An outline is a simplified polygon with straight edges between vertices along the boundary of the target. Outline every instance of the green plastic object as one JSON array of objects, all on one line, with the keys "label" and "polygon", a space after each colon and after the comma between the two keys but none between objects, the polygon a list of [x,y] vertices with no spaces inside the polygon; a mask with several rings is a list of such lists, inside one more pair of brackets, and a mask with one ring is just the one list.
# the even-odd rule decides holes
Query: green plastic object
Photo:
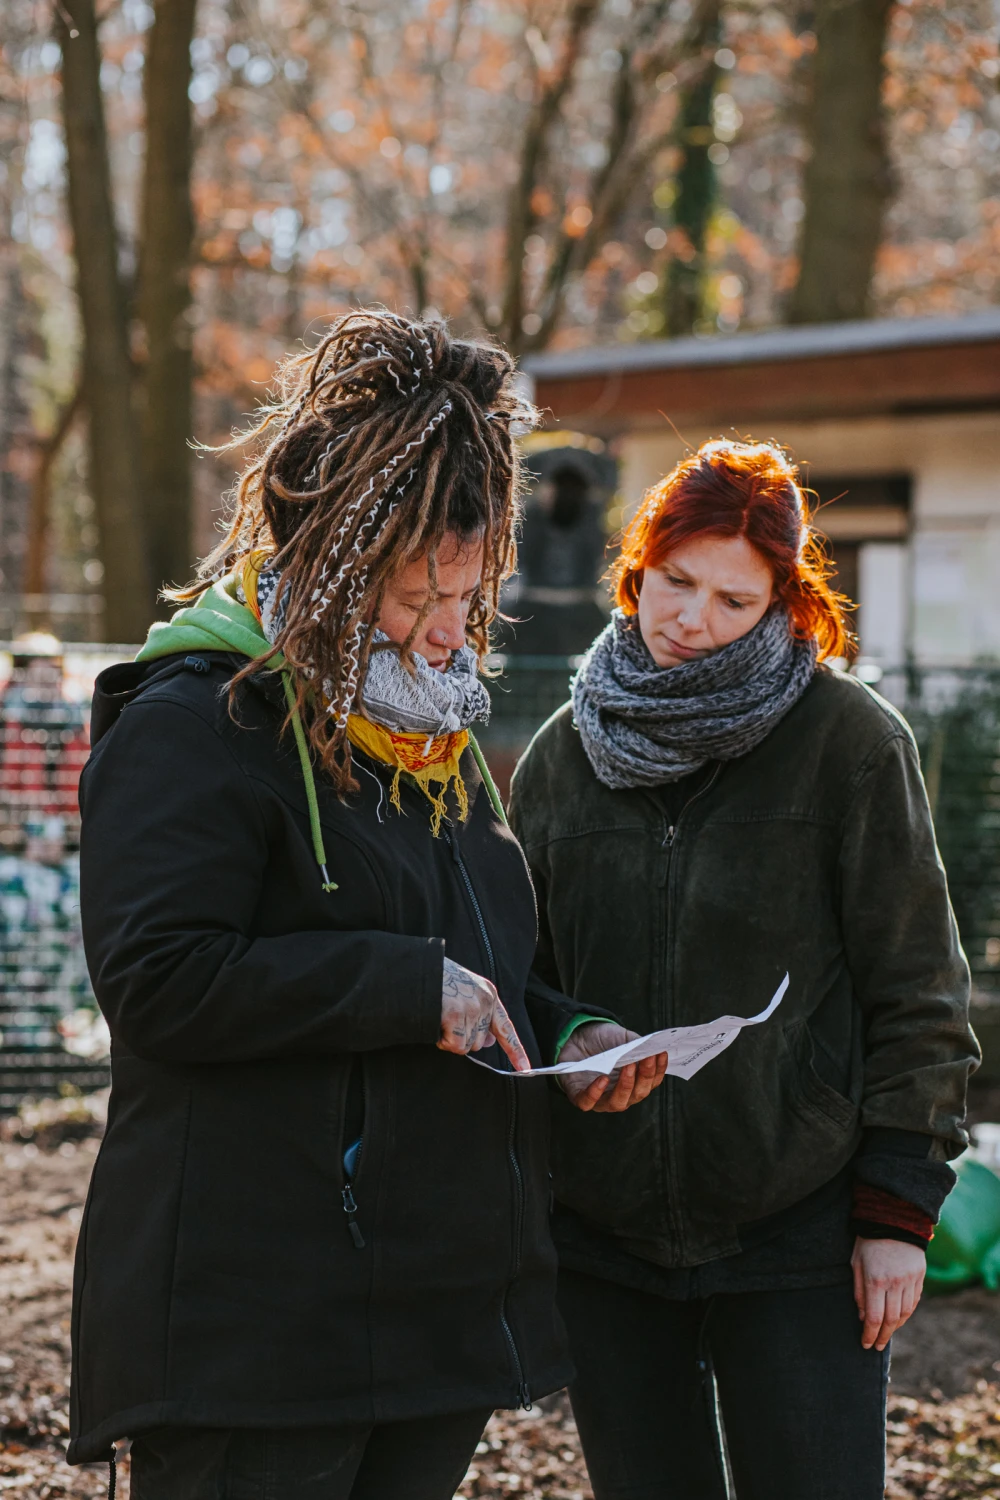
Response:
[{"label": "green plastic object", "polygon": [[965,1157],[955,1164],[959,1180],[945,1203],[941,1219],[927,1250],[927,1290],[941,1292],[956,1290],[981,1281],[991,1292],[1000,1288],[1000,1177],[976,1160]]}]

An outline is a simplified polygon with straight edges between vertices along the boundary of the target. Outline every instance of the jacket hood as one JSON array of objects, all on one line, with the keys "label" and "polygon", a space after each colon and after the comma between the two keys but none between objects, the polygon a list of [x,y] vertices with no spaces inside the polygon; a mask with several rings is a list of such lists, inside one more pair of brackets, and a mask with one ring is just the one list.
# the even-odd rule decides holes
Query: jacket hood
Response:
[{"label": "jacket hood", "polygon": [[[213,584],[193,605],[180,609],[166,622],[156,622],[150,628],[147,639],[135,659],[141,663],[188,651],[225,650],[235,652],[252,659],[263,654],[270,644],[253,612],[235,597],[237,579],[235,574]],[[283,654],[277,653],[268,664],[277,669],[284,664]]]},{"label": "jacket hood", "polygon": [[[253,612],[235,598],[237,575],[233,574],[208,588],[192,606],[179,610],[166,622],[156,622],[151,626],[146,642],[137,655],[136,662],[144,663],[186,652],[230,650],[252,659],[266,653],[270,644]],[[291,674],[281,652],[271,655],[269,666],[280,671],[300,763],[308,808],[313,849],[325,892],[335,891],[338,885],[330,880],[319,814],[312,761],[291,681]]]}]

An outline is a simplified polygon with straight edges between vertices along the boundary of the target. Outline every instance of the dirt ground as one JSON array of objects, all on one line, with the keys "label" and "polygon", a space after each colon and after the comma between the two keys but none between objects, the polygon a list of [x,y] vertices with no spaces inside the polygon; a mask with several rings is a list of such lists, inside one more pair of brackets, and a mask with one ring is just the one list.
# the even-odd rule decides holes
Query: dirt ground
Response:
[{"label": "dirt ground", "polygon": [[[97,1149],[96,1138],[44,1142],[16,1140],[0,1143],[0,1495],[19,1500],[48,1500],[52,1497],[95,1500],[106,1495],[107,1467],[69,1468],[62,1459],[67,1430],[70,1292],[73,1250],[89,1174]],[[893,1374],[889,1405],[889,1478],[886,1495],[894,1500],[917,1496],[953,1500],[1000,1496],[1000,1297],[974,1290],[947,1298],[927,1299],[894,1343]],[[527,1500],[592,1500],[575,1428],[565,1395],[542,1402],[529,1413],[495,1415],[458,1495],[464,1497],[523,1497]],[[127,1458],[121,1464],[120,1498],[128,1500]]]}]

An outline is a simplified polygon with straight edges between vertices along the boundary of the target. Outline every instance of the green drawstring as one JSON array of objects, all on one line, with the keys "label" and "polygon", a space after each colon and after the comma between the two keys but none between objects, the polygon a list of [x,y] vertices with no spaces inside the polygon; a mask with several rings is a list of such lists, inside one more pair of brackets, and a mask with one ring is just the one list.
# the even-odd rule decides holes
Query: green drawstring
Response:
[{"label": "green drawstring", "polygon": [[323,890],[328,893],[338,889],[338,884],[330,880],[326,862],[327,858],[321,828],[312,762],[298,710],[290,673],[286,668],[281,675],[299,756],[307,801],[311,834],[315,857],[323,877]]},{"label": "green drawstring", "polygon": [[495,812],[505,826],[509,826],[501,798],[494,783],[482,752],[470,729],[469,734],[469,744],[478,768],[482,777]]}]

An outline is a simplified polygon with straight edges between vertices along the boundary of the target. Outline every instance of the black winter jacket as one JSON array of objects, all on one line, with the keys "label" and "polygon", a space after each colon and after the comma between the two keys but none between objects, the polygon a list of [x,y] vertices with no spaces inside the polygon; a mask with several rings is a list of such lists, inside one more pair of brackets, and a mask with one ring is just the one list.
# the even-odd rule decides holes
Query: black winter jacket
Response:
[{"label": "black winter jacket", "polygon": [[[113,1439],[163,1425],[287,1427],[402,1418],[523,1402],[564,1385],[570,1373],[554,1302],[555,1258],[548,1231],[546,1083],[513,1080],[438,1050],[443,955],[492,977],[533,1062],[551,1061],[557,1036],[579,1008],[528,978],[537,935],[533,892],[520,846],[495,814],[470,754],[462,765],[472,803],[469,818],[431,837],[427,799],[404,785],[402,817],[390,808],[380,768],[362,758],[361,791],[345,805],[316,777],[334,893],[324,892],[313,854],[302,778],[293,740],[280,734],[284,704],[276,678],[241,690],[236,724],[227,709],[228,680],[243,660],[220,653],[201,657],[110,669],[98,682],[94,734],[122,713],[96,744],[82,779],[82,923],[94,989],[113,1033],[111,1110],[80,1233],[75,1283],[71,1463],[98,1458]],[[345,1112],[353,1066],[363,1079],[363,1144],[350,1195],[344,1182]],[[506,1065],[498,1046],[484,1056]]]},{"label": "black winter jacket", "polygon": [[[695,1266],[740,1251],[744,1228],[798,1203],[833,1179],[855,1156],[866,1128],[871,1136],[858,1175],[936,1214],[952,1176],[943,1163],[963,1150],[966,1080],[980,1054],[969,1026],[969,973],[954,924],[912,735],[897,712],[853,678],[821,668],[800,700],[752,753],[709,770],[674,822],[654,792],[607,789],[594,776],[567,705],[542,727],[515,772],[510,819],[529,860],[541,909],[537,973],[586,1006],[609,1005],[638,1033],[760,1011],[787,970],[791,988],[771,1021],[749,1029],[689,1082],[669,1077],[644,1109],[589,1119],[586,1134],[562,1098],[553,1099],[553,1175],[556,1200],[662,1267]],[[926,1142],[924,1161],[893,1152],[898,1134]]]}]

